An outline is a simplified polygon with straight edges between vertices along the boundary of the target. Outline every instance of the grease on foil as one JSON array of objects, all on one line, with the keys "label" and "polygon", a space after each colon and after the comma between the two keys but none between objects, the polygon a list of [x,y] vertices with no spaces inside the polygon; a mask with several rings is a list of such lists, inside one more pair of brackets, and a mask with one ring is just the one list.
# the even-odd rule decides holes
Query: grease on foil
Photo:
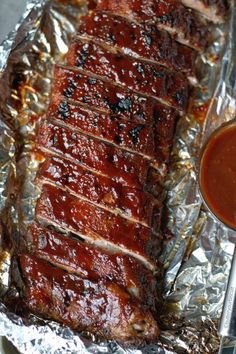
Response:
[{"label": "grease on foil", "polygon": [[[158,343],[136,350],[123,349],[115,342],[97,343],[92,335],[79,335],[50,321],[40,321],[33,317],[27,320],[9,312],[4,305],[0,303],[0,334],[5,336],[23,353],[47,354],[98,353],[135,354],[216,353],[219,345],[217,333],[218,320],[221,311],[233,249],[229,239],[231,235],[204,210],[198,191],[196,174],[197,158],[202,141],[216,125],[232,118],[235,111],[235,55],[234,40],[236,22],[234,9],[231,18],[230,29],[218,27],[214,28],[215,40],[211,48],[198,59],[198,64],[202,74],[199,88],[195,94],[192,111],[188,116],[180,118],[173,150],[173,163],[166,183],[167,195],[167,205],[169,216],[168,225],[173,237],[166,240],[165,248],[161,257],[165,267],[164,292],[166,302],[162,312],[161,319],[163,329]],[[33,180],[42,157],[37,154],[32,155],[34,128],[39,118],[45,111],[49,100],[53,65],[57,61],[62,60],[77,25],[79,16],[84,10],[82,1],[64,1],[30,0],[20,22],[0,47],[0,147],[0,209],[1,215],[0,238],[0,287],[2,295],[7,289],[10,259],[14,243],[17,243],[18,231],[17,226],[20,222],[23,230],[34,216],[34,207],[38,192]],[[21,195],[20,214],[15,209],[15,199],[20,190]],[[208,110],[208,116],[203,130],[203,122]],[[213,93],[217,85],[217,91],[213,98]],[[227,38],[224,33],[229,33]]]}]

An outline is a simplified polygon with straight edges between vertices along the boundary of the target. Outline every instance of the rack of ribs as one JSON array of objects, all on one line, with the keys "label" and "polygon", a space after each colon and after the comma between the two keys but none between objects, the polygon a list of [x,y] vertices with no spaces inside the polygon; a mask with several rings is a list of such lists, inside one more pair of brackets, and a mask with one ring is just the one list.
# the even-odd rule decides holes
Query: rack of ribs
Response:
[{"label": "rack of ribs", "polygon": [[161,225],[163,204],[165,194],[163,185],[168,169],[176,122],[187,111],[191,83],[196,85],[195,59],[208,43],[208,30],[205,19],[176,0],[119,0],[100,0],[90,2],[90,12],[81,18],[80,25],[70,45],[65,63],[55,65],[51,100],[45,116],[38,120],[35,143],[36,149],[44,156],[34,181],[41,190],[35,210],[35,218],[23,239],[22,253],[16,259],[24,286],[21,290],[21,303],[25,309],[41,317],[55,320],[78,331],[88,331],[104,338],[135,344],[155,341],[159,334],[158,326],[160,295],[157,278],[162,275],[162,267],[158,261],[163,242],[163,233]]}]

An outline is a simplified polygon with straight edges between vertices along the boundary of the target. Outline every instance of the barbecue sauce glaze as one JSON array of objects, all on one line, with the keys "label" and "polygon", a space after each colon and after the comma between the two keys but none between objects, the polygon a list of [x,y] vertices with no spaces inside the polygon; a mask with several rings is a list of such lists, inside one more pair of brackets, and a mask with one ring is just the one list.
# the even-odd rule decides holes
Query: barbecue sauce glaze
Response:
[{"label": "barbecue sauce glaze", "polygon": [[215,133],[206,146],[203,153],[200,166],[200,186],[202,195],[207,205],[217,218],[231,228],[236,229],[236,124],[231,124],[231,125],[224,127]]}]

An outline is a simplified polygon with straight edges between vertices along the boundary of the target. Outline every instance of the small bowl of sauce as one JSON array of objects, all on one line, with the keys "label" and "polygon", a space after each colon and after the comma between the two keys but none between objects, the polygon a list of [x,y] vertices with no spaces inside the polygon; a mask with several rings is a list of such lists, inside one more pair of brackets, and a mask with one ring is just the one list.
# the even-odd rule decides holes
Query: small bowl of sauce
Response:
[{"label": "small bowl of sauce", "polygon": [[[236,154],[236,119],[224,124],[213,133],[202,148],[199,164],[199,187],[203,200],[208,208],[215,217],[226,226],[234,231],[236,243]],[[222,337],[236,337],[236,249],[232,243],[234,249],[234,253],[229,277],[225,297],[220,324],[219,332]]]},{"label": "small bowl of sauce", "polygon": [[219,128],[212,134],[203,147],[200,158],[199,169],[199,186],[202,197],[206,205],[216,218],[231,229],[236,230],[236,120],[232,120]]}]

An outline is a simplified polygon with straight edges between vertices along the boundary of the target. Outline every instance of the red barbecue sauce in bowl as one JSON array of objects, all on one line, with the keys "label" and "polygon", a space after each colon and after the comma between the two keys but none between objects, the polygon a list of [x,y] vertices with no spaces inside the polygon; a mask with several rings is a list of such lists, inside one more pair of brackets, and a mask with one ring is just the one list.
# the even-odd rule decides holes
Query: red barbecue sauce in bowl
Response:
[{"label": "red barbecue sauce in bowl", "polygon": [[202,152],[199,167],[199,181],[200,191],[204,201],[207,206],[214,215],[219,220],[229,227],[235,230],[236,228],[236,122],[234,121],[226,124],[215,131],[204,146]]}]

